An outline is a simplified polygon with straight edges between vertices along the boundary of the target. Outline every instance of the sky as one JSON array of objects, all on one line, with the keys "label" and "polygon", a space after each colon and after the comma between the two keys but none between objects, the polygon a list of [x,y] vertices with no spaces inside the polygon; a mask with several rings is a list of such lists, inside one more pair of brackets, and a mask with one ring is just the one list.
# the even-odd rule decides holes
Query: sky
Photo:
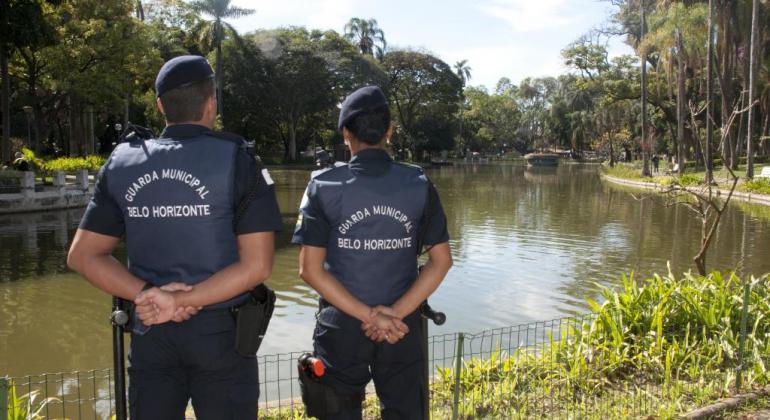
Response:
[{"label": "sky", "polygon": [[[285,26],[304,26],[310,29],[332,29],[342,33],[346,22],[352,17],[375,18],[384,32],[389,48],[409,48],[430,52],[451,65],[466,58],[473,72],[469,85],[483,85],[492,91],[501,77],[508,77],[515,84],[527,77],[554,76],[567,71],[559,54],[563,48],[591,29],[605,22],[613,9],[609,2],[597,0],[362,0],[232,0],[234,5],[253,9],[257,12],[250,16],[230,21],[241,33]],[[610,56],[634,53],[621,39],[613,39],[609,45]]]}]

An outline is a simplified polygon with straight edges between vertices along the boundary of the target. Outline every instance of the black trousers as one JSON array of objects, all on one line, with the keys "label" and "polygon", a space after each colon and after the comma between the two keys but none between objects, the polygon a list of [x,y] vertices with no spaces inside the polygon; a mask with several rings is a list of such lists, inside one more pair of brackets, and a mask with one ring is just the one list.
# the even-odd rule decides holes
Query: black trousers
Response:
[{"label": "black trousers", "polygon": [[[347,315],[331,306],[325,306],[320,309],[314,335],[314,348],[316,356],[322,359],[327,367],[326,374],[322,377],[322,381],[333,388],[339,395],[350,396],[362,393],[369,381],[373,379],[381,407],[381,415],[383,419],[423,419],[422,407],[425,402],[423,368],[425,362],[421,346],[422,335],[420,317],[418,311],[403,319],[411,331],[402,340],[393,345],[386,343],[375,344],[363,334],[360,321]],[[348,407],[341,412],[320,420],[357,420],[362,418],[361,407]]]},{"label": "black trousers", "polygon": [[171,322],[154,326],[144,335],[132,334],[129,358],[129,402],[130,418],[137,420],[169,420],[184,419],[185,410],[191,398],[197,420],[224,419],[252,420],[257,418],[259,390],[257,359],[240,357],[235,350],[235,321],[229,310],[202,311],[184,323]]}]

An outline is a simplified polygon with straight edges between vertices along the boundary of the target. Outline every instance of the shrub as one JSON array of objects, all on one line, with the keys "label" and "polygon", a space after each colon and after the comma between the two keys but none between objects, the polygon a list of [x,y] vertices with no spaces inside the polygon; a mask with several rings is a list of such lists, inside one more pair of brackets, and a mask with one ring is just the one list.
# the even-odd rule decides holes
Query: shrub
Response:
[{"label": "shrub", "polygon": [[69,157],[57,158],[44,163],[43,168],[47,172],[51,173],[59,171],[66,172],[71,172],[83,169],[86,169],[91,172],[95,172],[99,170],[105,162],[105,158],[94,155],[89,155],[84,158],[80,157]]},{"label": "shrub", "polygon": [[603,165],[602,168],[603,172],[607,175],[619,178],[627,179],[642,180],[648,181],[652,178],[648,177],[641,176],[641,167],[632,163],[617,163],[614,168],[607,165]]},{"label": "shrub", "polygon": [[18,396],[15,384],[12,380],[0,378],[0,380],[6,381],[9,386],[8,393],[8,399],[7,404],[0,404],[0,407],[8,410],[6,414],[8,420],[34,420],[48,418],[43,413],[49,403],[60,402],[60,400],[54,397],[39,399],[39,391],[34,391]]},{"label": "shrub", "polygon": [[770,179],[762,178],[757,179],[749,180],[739,186],[740,191],[762,194],[766,194],[770,195]]},{"label": "shrub", "polygon": [[[656,275],[641,282],[624,275],[620,291],[602,287],[603,304],[588,299],[594,316],[585,320],[562,324],[558,336],[534,349],[518,348],[509,354],[499,351],[484,359],[474,358],[465,361],[459,379],[452,368],[438,368],[438,381],[433,384],[435,401],[448,405],[452,398],[456,379],[460,386],[462,418],[562,418],[576,408],[597,407],[609,418],[626,418],[640,413],[627,410],[641,401],[650,408],[644,413],[660,418],[676,418],[681,413],[729,394],[735,379],[735,369],[742,363],[747,387],[767,385],[769,379],[766,364],[770,341],[768,276],[745,281],[751,284],[748,305],[748,327],[743,362],[738,357],[744,282],[733,274],[714,272],[706,276],[687,274],[681,277]],[[557,395],[556,402],[548,399]]]},{"label": "shrub", "polygon": [[683,186],[695,186],[700,185],[703,181],[702,177],[697,175],[685,173],[678,177],[679,183]]}]

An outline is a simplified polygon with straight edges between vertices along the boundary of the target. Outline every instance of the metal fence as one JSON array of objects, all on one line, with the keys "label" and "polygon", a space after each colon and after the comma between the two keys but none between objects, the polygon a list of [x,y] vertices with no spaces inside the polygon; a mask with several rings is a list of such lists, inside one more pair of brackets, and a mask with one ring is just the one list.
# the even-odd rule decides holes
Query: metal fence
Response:
[{"label": "metal fence", "polygon": [[[576,342],[575,338],[594,326],[595,315],[586,315],[487,330],[475,334],[459,333],[430,336],[428,344],[428,357],[432,370],[430,410],[433,418],[609,418],[674,417],[695,402],[712,401],[715,395],[704,392],[704,383],[690,380],[667,380],[662,373],[639,377],[632,375],[592,382],[581,376],[581,366],[571,366],[572,361],[565,355]],[[0,420],[6,420],[5,414],[21,407],[4,407],[10,384],[14,386],[17,398],[23,395],[34,395],[32,410],[39,410],[40,419],[107,419],[113,414],[112,370],[105,369],[92,371],[34,375],[10,378],[0,381]],[[300,397],[296,366],[296,361],[301,352],[259,356],[260,380],[260,417],[270,419],[290,419],[300,417],[304,410]],[[365,409],[365,418],[378,418],[379,409],[373,389],[369,389]],[[731,384],[735,377],[735,369],[727,367],[722,371],[711,372],[709,380]],[[582,356],[582,369],[591,367],[591,361]]]}]

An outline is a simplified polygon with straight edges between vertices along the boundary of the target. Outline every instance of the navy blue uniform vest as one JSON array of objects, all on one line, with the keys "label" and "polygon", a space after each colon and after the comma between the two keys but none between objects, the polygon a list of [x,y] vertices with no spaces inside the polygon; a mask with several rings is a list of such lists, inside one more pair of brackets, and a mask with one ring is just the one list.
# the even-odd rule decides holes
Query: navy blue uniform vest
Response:
[{"label": "navy blue uniform vest", "polygon": [[[204,134],[200,136],[181,140],[165,139],[146,140],[120,144],[113,153],[105,168],[108,190],[124,215],[128,257],[128,269],[134,275],[157,286],[173,282],[182,282],[193,285],[206,279],[238,260],[237,241],[233,228],[234,159],[240,145],[236,142]],[[213,306],[226,306],[242,299],[241,296]]]},{"label": "navy blue uniform vest", "polygon": [[357,174],[347,166],[332,169],[316,176],[310,186],[314,191],[309,191],[318,201],[331,228],[327,247],[326,268],[358,299],[369,305],[392,304],[405,293],[417,278],[417,234],[427,196],[428,180],[420,168],[391,162],[385,174],[374,176]]}]

